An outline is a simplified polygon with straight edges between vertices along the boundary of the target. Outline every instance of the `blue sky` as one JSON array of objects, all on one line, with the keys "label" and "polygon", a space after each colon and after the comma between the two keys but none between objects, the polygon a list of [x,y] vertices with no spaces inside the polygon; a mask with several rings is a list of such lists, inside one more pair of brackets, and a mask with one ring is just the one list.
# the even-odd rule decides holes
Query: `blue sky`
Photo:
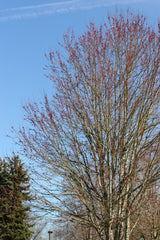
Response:
[{"label": "blue sky", "polygon": [[63,33],[71,26],[78,33],[82,32],[86,25],[90,20],[94,20],[98,24],[106,19],[108,10],[112,14],[116,8],[120,9],[124,11],[130,7],[133,11],[143,13],[146,17],[149,23],[155,26],[160,16],[160,0],[58,0],[0,0],[0,157],[4,158],[5,154],[10,156],[13,151],[17,153],[18,147],[5,135],[10,134],[12,124],[16,129],[23,124],[23,114],[22,105],[26,102],[34,100],[39,101],[42,97],[44,92],[51,94],[54,92],[54,88],[49,80],[45,78],[45,74],[44,67],[46,63],[44,53],[51,49],[56,49],[58,41],[61,41]]}]

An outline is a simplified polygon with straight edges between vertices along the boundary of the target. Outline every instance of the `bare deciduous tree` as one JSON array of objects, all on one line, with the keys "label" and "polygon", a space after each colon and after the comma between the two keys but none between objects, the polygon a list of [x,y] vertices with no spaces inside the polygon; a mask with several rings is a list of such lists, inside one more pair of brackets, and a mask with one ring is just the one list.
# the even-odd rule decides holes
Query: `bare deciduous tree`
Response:
[{"label": "bare deciduous tree", "polygon": [[[56,92],[50,101],[46,95],[41,104],[34,103],[26,105],[24,109],[26,114],[25,118],[29,127],[22,128],[18,134],[20,142],[29,158],[47,169],[46,173],[39,172],[51,185],[50,189],[42,184],[43,190],[39,196],[45,203],[45,209],[71,220],[91,226],[97,233],[99,239],[111,240],[122,239],[129,240],[132,231],[131,224],[131,216],[140,209],[143,203],[143,199],[149,186],[159,179],[160,174],[159,161],[160,119],[159,111],[160,89],[160,70],[159,66],[160,56],[160,25],[158,25],[159,33],[148,26],[144,17],[128,12],[126,16],[116,14],[112,17],[108,16],[108,21],[97,28],[94,23],[90,23],[85,32],[77,38],[70,30],[64,36],[64,41],[60,45],[63,49],[62,53],[55,51],[50,51],[48,55],[50,73],[47,76],[53,81]],[[70,204],[67,203],[70,198]]]}]

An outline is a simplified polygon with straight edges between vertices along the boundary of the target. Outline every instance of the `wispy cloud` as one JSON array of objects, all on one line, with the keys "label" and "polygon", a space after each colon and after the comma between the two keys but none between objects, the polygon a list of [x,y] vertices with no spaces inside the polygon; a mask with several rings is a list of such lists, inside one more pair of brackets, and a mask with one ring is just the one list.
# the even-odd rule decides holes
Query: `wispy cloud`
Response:
[{"label": "wispy cloud", "polygon": [[38,5],[34,5],[22,7],[5,9],[4,10],[0,10],[0,21],[6,21],[27,18],[32,18],[37,17],[43,15],[49,15],[57,13],[64,13],[76,10],[87,10],[99,7],[103,7],[111,5],[122,4],[146,1],[144,0],[111,0],[70,0],[68,1],[59,1],[52,3]]}]

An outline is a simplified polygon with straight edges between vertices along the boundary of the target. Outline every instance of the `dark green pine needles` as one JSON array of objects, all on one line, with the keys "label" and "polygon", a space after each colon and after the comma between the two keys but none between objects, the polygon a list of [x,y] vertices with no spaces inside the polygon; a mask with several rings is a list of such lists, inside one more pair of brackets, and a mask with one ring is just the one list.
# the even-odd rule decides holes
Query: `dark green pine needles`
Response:
[{"label": "dark green pine needles", "polygon": [[12,158],[8,158],[5,160],[0,160],[0,240],[29,240],[31,237],[31,233],[30,228],[31,226],[28,221],[28,214],[30,210],[29,202],[31,199],[29,180],[29,177],[27,173],[23,168],[21,161],[17,155]]}]

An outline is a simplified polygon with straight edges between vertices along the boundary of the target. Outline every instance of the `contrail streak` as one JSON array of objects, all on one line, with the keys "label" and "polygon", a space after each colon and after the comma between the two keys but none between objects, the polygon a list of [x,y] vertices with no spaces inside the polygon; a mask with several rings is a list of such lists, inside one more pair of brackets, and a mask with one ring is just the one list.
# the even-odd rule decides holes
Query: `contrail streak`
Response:
[{"label": "contrail streak", "polygon": [[[121,1],[115,0],[104,0],[71,0],[69,1],[62,1],[51,3],[36,5],[27,6],[15,8],[0,10],[0,21],[9,21],[18,19],[29,18],[37,17],[43,15],[49,15],[57,13],[64,13],[76,10],[87,10],[104,6],[105,7],[111,5],[123,4],[130,3],[131,1],[129,0],[119,0]],[[146,1],[144,0],[132,0],[132,1],[132,3]]]}]

